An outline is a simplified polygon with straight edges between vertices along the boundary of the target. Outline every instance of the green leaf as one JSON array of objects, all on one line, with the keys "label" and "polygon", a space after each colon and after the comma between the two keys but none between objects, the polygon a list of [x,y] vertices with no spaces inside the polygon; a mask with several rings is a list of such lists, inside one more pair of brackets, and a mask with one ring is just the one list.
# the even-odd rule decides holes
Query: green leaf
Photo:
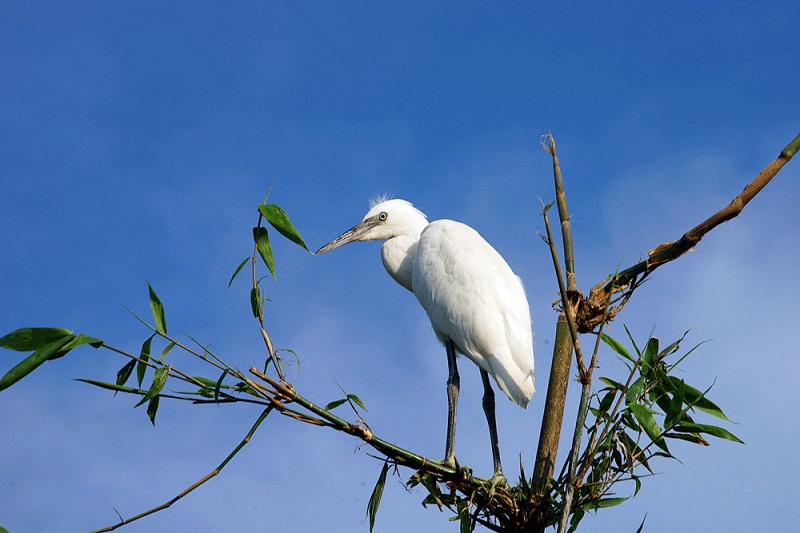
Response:
[{"label": "green leaf", "polygon": [[601,337],[602,341],[608,345],[614,352],[624,357],[630,361],[635,363],[635,358],[631,355],[623,345],[613,338],[606,334],[602,332]]},{"label": "green leaf", "polygon": [[667,432],[665,434],[665,438],[676,439],[687,441],[696,444],[704,446],[708,446],[711,444],[698,434],[694,433],[681,433]]},{"label": "green leaf", "polygon": [[685,392],[685,383],[683,380],[679,380],[677,389],[674,393],[673,397],[669,402],[667,407],[665,410],[665,419],[664,424],[665,428],[669,428],[679,421],[685,414],[683,407]]},{"label": "green leaf", "polygon": [[341,399],[333,401],[327,404],[324,408],[325,411],[329,411],[338,407],[347,402],[347,401],[346,397],[345,399]]},{"label": "green leaf", "polygon": [[229,289],[233,282],[236,277],[251,258],[247,257],[240,263],[233,273],[229,281],[227,288]]},{"label": "green leaf", "polygon": [[637,529],[635,533],[642,533],[643,529],[646,519],[647,516],[646,513],[640,525]]},{"label": "green leaf", "polygon": [[258,206],[259,211],[271,225],[281,233],[285,237],[308,251],[309,251],[301,236],[284,211],[278,205],[272,204],[262,204]]},{"label": "green leaf", "polygon": [[32,328],[24,328],[18,329],[0,338],[0,346],[7,349],[15,351],[34,351],[61,339],[69,337],[73,339],[73,333],[67,329],[61,328],[52,328],[34,327]]},{"label": "green leaf", "polygon": [[583,508],[576,508],[573,512],[570,521],[570,525],[567,533],[574,533],[577,529],[578,525],[585,515],[585,512]]},{"label": "green leaf", "polygon": [[118,371],[116,381],[116,385],[121,386],[125,385],[125,384],[131,375],[136,365],[137,362],[134,358],[127,363]]},{"label": "green leaf", "polygon": [[220,388],[222,387],[223,381],[227,374],[228,374],[229,370],[230,369],[226,368],[218,380],[215,384],[214,389],[214,399],[215,401],[219,401],[219,396]]},{"label": "green leaf", "polygon": [[629,499],[626,497],[608,497],[610,498],[605,498],[595,501],[589,502],[586,506],[587,508],[595,510],[597,509],[613,507],[618,505],[624,502]]},{"label": "green leaf", "polygon": [[165,335],[167,331],[163,304],[162,304],[149,282],[147,282],[149,294],[150,305],[158,333]]},{"label": "green leaf", "polygon": [[147,414],[152,424],[155,425],[155,419],[159,404],[160,396],[156,396],[151,398],[148,404],[147,410]]},{"label": "green leaf", "polygon": [[63,348],[75,337],[72,334],[62,337],[47,344],[43,345],[32,354],[24,359],[7,372],[0,380],[0,391],[4,390],[19,381],[48,360],[63,356],[68,351]]},{"label": "green leaf", "polygon": [[624,388],[622,384],[609,378],[605,377],[599,377],[600,381],[605,384],[614,389],[622,390]]},{"label": "green leaf", "polygon": [[[685,402],[689,405],[711,415],[726,421],[731,421],[717,405],[707,398],[706,399],[705,393],[685,383],[684,388]],[[676,388],[680,379],[669,375],[669,380]]]},{"label": "green leaf", "polygon": [[100,348],[103,344],[102,340],[97,338],[82,334],[78,334],[64,349],[69,350],[88,344],[96,349]]},{"label": "green leaf", "polygon": [[167,354],[174,348],[175,344],[175,342],[170,342],[162,351],[160,358],[161,361],[163,362]]},{"label": "green leaf", "polygon": [[651,375],[656,366],[659,344],[659,340],[655,337],[651,337],[647,342],[642,359],[643,361],[642,370],[642,374],[647,376]]},{"label": "green leaf", "polygon": [[367,515],[369,520],[370,532],[372,532],[374,527],[375,519],[381,500],[386,480],[386,476],[388,471],[388,462],[384,462],[379,477],[368,502]]},{"label": "green leaf", "polygon": [[274,279],[277,279],[275,271],[275,264],[273,254],[270,243],[268,233],[266,228],[258,226],[253,228],[253,234],[257,249],[260,256],[272,275]]},{"label": "green leaf", "polygon": [[143,344],[141,349],[140,356],[140,361],[137,361],[137,378],[139,387],[141,387],[148,365],[145,363],[150,360],[151,345],[154,335],[151,335]]},{"label": "green leaf", "polygon": [[149,389],[140,402],[135,406],[137,407],[150,400],[158,396],[163,389],[167,380],[169,367],[160,367],[155,370],[154,376]]},{"label": "green leaf", "polygon": [[636,404],[641,396],[644,385],[644,379],[641,377],[639,377],[631,384],[626,392],[626,404],[631,405]]},{"label": "green leaf", "polygon": [[351,400],[357,404],[358,406],[366,411],[368,411],[364,404],[359,397],[354,394],[347,393],[347,398]]},{"label": "green leaf", "polygon": [[251,290],[250,297],[251,309],[253,313],[254,318],[258,318],[261,314],[262,304],[262,298],[261,293],[258,287],[252,287]]},{"label": "green leaf", "polygon": [[683,421],[675,427],[674,431],[678,432],[703,433],[724,439],[744,444],[744,442],[727,430],[723,428],[716,426],[691,422],[685,422]]},{"label": "green leaf", "polygon": [[93,385],[101,388],[117,392],[121,392],[138,394],[142,394],[145,392],[141,389],[139,389],[110,383],[91,379],[79,378],[75,380],[78,381]]},{"label": "green leaf", "polygon": [[648,436],[650,437],[654,444],[666,452],[669,453],[666,443],[662,435],[662,431],[649,409],[639,404],[631,404],[629,407],[631,411]]}]

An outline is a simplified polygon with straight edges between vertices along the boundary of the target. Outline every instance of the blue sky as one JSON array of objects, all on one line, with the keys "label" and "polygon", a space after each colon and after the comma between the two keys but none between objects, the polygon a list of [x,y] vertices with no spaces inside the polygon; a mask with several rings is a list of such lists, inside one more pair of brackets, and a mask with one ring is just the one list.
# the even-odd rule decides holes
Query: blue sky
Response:
[{"label": "blue sky", "polygon": [[[135,352],[148,333],[124,308],[148,314],[146,277],[164,301],[171,330],[189,332],[241,367],[260,364],[264,356],[242,279],[225,291],[231,271],[250,251],[256,206],[274,184],[271,200],[284,207],[313,250],[361,219],[371,197],[384,193],[410,200],[432,219],[453,218],[474,226],[504,255],[526,285],[534,324],[538,391],[526,412],[503,399],[498,406],[501,451],[510,474],[519,454],[530,471],[540,422],[554,327],[556,290],[547,251],[540,240],[539,199],[552,200],[551,165],[536,139],[548,129],[556,136],[573,217],[579,286],[584,290],[661,242],[673,239],[726,203],[798,133],[798,14],[781,2],[556,4],[509,2],[380,3],[242,2],[226,7],[210,2],[87,2],[79,6],[35,1],[0,6],[0,223],[3,306],[0,333],[31,325],[65,326]],[[685,379],[698,387],[715,384],[710,396],[725,408],[745,446],[714,440],[710,448],[675,447],[683,462],[661,462],[634,501],[585,520],[584,531],[634,531],[647,513],[647,531],[791,530],[800,520],[796,494],[796,410],[800,364],[795,343],[800,185],[795,161],[737,219],[715,230],[693,253],[658,271],[618,318],[611,333],[621,337],[623,322],[643,341],[652,330],[667,342],[691,327],[690,342],[708,340],[685,365]],[[77,376],[111,380],[123,360],[88,348],[51,363],[0,396],[0,523],[14,533],[89,530],[164,502],[213,468],[246,433],[258,411],[234,406],[197,408],[163,402],[155,429],[131,400],[73,381]],[[269,283],[268,328],[278,346],[296,350],[303,364],[293,381],[300,391],[320,404],[339,397],[338,383],[365,400],[375,433],[433,458],[442,455],[446,415],[444,354],[415,300],[383,272],[376,243],[352,245],[316,259],[290,243],[275,243],[279,283]],[[381,466],[348,436],[272,418],[221,475],[167,511],[128,527],[125,531],[368,531],[363,512]],[[491,463],[477,372],[464,360],[457,449],[461,461],[489,476]],[[453,530],[446,515],[420,507],[421,491],[406,492],[395,477],[386,488],[375,531]],[[613,356],[601,356],[600,375],[620,375]],[[0,354],[0,372],[14,366],[16,353]],[[578,387],[573,384],[567,411],[574,412]]]}]

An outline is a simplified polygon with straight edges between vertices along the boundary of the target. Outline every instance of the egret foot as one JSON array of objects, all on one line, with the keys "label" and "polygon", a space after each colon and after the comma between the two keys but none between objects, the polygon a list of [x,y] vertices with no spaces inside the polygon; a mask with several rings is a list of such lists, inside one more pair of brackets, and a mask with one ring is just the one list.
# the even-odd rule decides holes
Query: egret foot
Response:
[{"label": "egret foot", "polygon": [[491,491],[494,492],[494,489],[498,486],[508,486],[508,482],[506,478],[501,471],[496,471],[490,481],[491,483]]},{"label": "egret foot", "polygon": [[454,456],[449,459],[442,460],[439,464],[447,468],[453,469],[458,477],[459,477],[463,480],[468,481],[473,478],[473,471],[471,467],[460,464]]}]

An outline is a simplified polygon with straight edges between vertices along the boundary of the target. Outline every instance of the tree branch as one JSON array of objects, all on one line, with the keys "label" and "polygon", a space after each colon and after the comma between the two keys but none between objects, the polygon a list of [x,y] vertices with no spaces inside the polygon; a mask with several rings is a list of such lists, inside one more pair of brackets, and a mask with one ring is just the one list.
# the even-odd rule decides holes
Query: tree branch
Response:
[{"label": "tree branch", "polygon": [[612,305],[608,312],[608,319],[613,320],[614,316],[622,309],[633,291],[641,282],[646,277],[657,268],[680,257],[697,245],[704,236],[719,225],[738,216],[744,208],[775,176],[781,169],[800,149],[800,134],[783,149],[778,157],[761,171],[728,205],[685,233],[678,240],[664,243],[650,250],[646,259],[620,272],[608,280],[604,280],[591,289],[588,298],[580,294],[577,303],[578,312],[576,316],[580,333],[592,331],[601,322],[604,311],[614,294],[622,292],[624,296],[618,304]]}]

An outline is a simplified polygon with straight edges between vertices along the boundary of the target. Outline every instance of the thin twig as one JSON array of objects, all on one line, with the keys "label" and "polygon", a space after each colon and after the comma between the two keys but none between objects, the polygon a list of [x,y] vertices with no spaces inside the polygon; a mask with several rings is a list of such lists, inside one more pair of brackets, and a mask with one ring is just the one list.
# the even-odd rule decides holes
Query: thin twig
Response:
[{"label": "thin twig", "polygon": [[[573,440],[568,461],[569,467],[561,518],[559,523],[558,532],[563,533],[566,529],[568,520],[571,512],[573,495],[580,478],[576,478],[576,472],[585,421],[588,414],[588,407],[591,391],[592,375],[596,364],[602,331],[606,323],[609,307],[607,304],[600,326],[591,358],[591,363],[585,374],[585,378],[581,382],[582,387],[579,407],[573,436]],[[569,307],[568,315],[574,311]]]},{"label": "thin twig", "polygon": [[579,375],[579,379],[582,383],[586,378],[586,368],[581,349],[575,318],[575,314],[569,299],[555,246],[553,242],[552,233],[547,212],[547,206],[542,205],[542,210],[547,236],[547,240],[551,253],[551,257],[556,272],[562,303],[562,308],[565,312],[575,352]]},{"label": "thin twig", "polygon": [[268,406],[260,415],[241,442],[234,449],[216,468],[185,489],[172,499],[162,504],[127,519],[123,519],[119,522],[113,525],[90,532],[92,533],[101,533],[115,530],[123,526],[160,511],[166,509],[212,478],[219,474],[222,470],[245,445],[248,444],[252,436],[271,411],[273,406]]}]

